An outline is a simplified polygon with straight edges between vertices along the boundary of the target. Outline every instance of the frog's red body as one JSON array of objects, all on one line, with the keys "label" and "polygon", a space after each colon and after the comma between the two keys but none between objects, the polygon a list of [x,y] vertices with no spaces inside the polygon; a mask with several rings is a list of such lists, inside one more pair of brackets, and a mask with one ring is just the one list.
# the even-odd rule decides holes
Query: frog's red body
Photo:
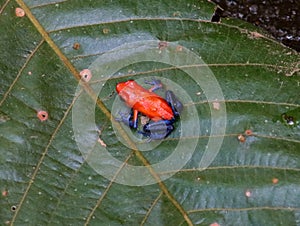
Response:
[{"label": "frog's red body", "polygon": [[120,121],[122,121],[128,125],[133,128],[138,128],[138,114],[139,112],[144,115],[151,119],[143,128],[143,131],[138,131],[151,139],[162,139],[166,137],[174,130],[174,126],[172,125],[175,121],[175,117],[179,115],[183,107],[182,103],[176,98],[172,91],[166,91],[166,99],[152,92],[156,89],[163,87],[159,80],[147,83],[155,86],[149,90],[144,88],[131,79],[125,82],[121,82],[117,84],[116,89],[118,94],[133,111],[133,113],[127,117],[120,113],[121,117]]},{"label": "frog's red body", "polygon": [[135,111],[139,112],[145,115],[154,121],[165,120],[173,120],[174,116],[172,109],[166,100],[154,93],[144,88],[132,80],[128,80],[130,81],[122,82],[117,84],[116,89],[121,98],[125,101],[127,105]]}]

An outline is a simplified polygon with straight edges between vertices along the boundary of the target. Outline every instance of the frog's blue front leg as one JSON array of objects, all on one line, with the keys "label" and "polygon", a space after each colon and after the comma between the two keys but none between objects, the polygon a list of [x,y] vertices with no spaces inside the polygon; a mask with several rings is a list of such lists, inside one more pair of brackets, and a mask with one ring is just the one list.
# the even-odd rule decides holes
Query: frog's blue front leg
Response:
[{"label": "frog's blue front leg", "polygon": [[168,102],[172,109],[173,113],[175,116],[179,116],[183,109],[183,105],[178,99],[172,91],[168,90],[166,92],[166,101]]},{"label": "frog's blue front leg", "polygon": [[163,87],[163,86],[160,80],[154,79],[151,81],[145,80],[145,83],[148,84],[152,85],[152,87],[148,90],[151,92],[152,92],[159,89]]}]

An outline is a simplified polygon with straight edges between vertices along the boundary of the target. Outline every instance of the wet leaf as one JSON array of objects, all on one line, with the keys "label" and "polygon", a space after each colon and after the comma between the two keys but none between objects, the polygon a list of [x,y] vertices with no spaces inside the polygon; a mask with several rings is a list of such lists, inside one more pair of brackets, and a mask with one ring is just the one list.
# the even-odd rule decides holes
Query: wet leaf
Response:
[{"label": "wet leaf", "polygon": [[[279,44],[257,28],[237,20],[224,20],[220,23],[210,23],[215,6],[207,1],[91,1],[1,0],[0,5],[0,85],[0,187],[2,195],[0,199],[0,225],[200,225],[210,225],[214,223],[221,225],[298,225],[300,220],[300,140],[299,113],[300,101],[299,54]],[[126,140],[128,132],[137,136],[138,144],[147,140],[136,131],[124,128],[118,133],[119,123],[112,123],[110,116],[117,99],[114,89],[117,82],[134,79],[144,86],[150,88],[142,82],[155,76],[172,81],[180,87],[172,91],[184,102],[184,110],[180,119],[175,122],[176,129],[166,140],[146,143],[148,151],[132,151],[132,145],[127,146],[117,138]],[[211,88],[195,82],[184,70],[185,65],[203,72],[205,67],[186,61],[181,69],[161,62],[141,62],[125,65],[108,80],[95,81],[95,75],[82,78],[82,86],[78,86],[81,73],[114,49],[129,44],[148,40],[157,41],[157,52],[163,56],[175,45],[176,57],[187,50],[199,57],[207,64],[223,93],[223,99],[210,99],[207,95]],[[96,137],[97,147],[106,147],[109,153],[123,165],[119,170],[112,173],[113,181],[95,171],[88,163],[101,164],[114,168],[114,163],[79,149],[75,139],[73,112],[78,98],[86,92],[92,101],[93,96],[88,90],[104,83],[97,106],[81,109],[83,115],[95,109],[95,127],[89,127],[90,136],[83,136],[83,145],[90,145],[89,141]],[[168,158],[180,142],[184,142],[186,150],[180,157],[190,159],[179,172],[165,169],[159,172],[148,167],[147,172],[157,183],[145,186],[132,186],[116,183],[125,171],[125,165],[149,166]],[[224,123],[225,119],[226,131],[223,142],[211,164],[204,170],[198,167],[205,164],[205,149],[211,143],[220,138],[222,134],[211,135],[213,122]],[[200,135],[181,137],[181,128],[188,124],[192,130],[195,124],[200,125]],[[119,54],[99,62],[111,66],[103,69],[108,70],[121,59]],[[189,115],[195,109],[200,122],[195,122]],[[286,116],[292,116],[295,123],[291,126],[286,121]],[[15,16],[18,8],[24,9],[25,16]],[[192,147],[193,141],[197,144],[192,156],[187,155]],[[183,89],[191,99],[185,100],[180,93]],[[226,118],[217,115],[226,107]],[[118,104],[125,112],[130,110],[124,105]],[[160,182],[157,177],[167,178],[169,174],[173,176]],[[131,177],[132,182],[145,179]],[[139,48],[126,50],[135,52]],[[239,135],[246,139],[238,140]],[[158,93],[163,95],[162,89]]]}]

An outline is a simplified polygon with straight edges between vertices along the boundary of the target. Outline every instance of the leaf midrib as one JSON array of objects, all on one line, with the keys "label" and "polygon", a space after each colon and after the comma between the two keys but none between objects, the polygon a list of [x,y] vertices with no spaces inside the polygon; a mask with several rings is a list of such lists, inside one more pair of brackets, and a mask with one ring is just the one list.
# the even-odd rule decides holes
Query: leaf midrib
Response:
[{"label": "leaf midrib", "polygon": [[[80,81],[80,77],[79,73],[69,60],[61,51],[51,38],[50,38],[49,34],[42,26],[34,16],[31,11],[27,6],[22,0],[15,0],[25,12],[27,16],[38,31],[51,48],[61,60],[78,82]],[[41,157],[25,191],[22,197],[18,207],[15,212],[11,221],[12,225],[14,223],[30,189],[39,170],[39,168],[43,161],[51,144],[70,111],[73,105],[77,98],[74,98],[73,102],[68,108],[60,122],[53,133]],[[143,156],[139,151],[135,151],[135,153],[138,157],[144,164],[149,170],[152,175],[157,181],[161,189],[168,198],[172,203],[180,212],[188,225],[194,225],[186,212],[183,208],[172,195],[169,191],[164,183],[160,179],[160,178],[152,168],[147,160]],[[81,83],[86,92],[87,91],[92,98],[96,99],[96,102],[99,108],[105,113],[108,118],[110,118],[110,113],[105,106],[93,92],[93,91],[89,85],[85,83]],[[137,150],[133,142],[130,142],[129,145],[133,147],[133,150]],[[121,125],[119,126],[121,131],[122,131]],[[102,195],[99,200],[102,200]]]},{"label": "leaf midrib", "polygon": [[[44,156],[42,158],[46,155],[48,149],[51,144],[64,121],[72,107],[72,103],[68,108],[65,115],[64,116],[53,133],[44,152],[42,156]],[[59,54],[55,53],[62,59],[63,62],[68,68],[77,80],[80,79],[80,75],[79,77],[78,72],[74,67],[75,71],[70,70],[70,69],[66,63],[67,62],[70,60],[65,57],[66,61],[64,61],[61,57],[61,56],[65,56],[63,53]],[[296,104],[284,103],[266,102],[262,102],[250,100],[248,100],[250,103],[250,101],[258,104],[262,103],[267,104],[286,105],[288,106],[299,107],[300,105]],[[272,67],[277,68],[289,68],[283,66],[275,65],[261,64],[256,66]],[[219,64],[212,65],[214,64],[208,66],[231,66],[231,64],[224,64],[225,65]],[[251,66],[251,64],[241,64],[237,65],[237,64],[233,65],[232,63],[233,66]],[[240,102],[246,102],[248,101],[246,100],[237,100]],[[0,9],[0,13],[1,15],[2,11],[5,7],[5,6]],[[42,159],[40,159],[39,164],[43,163],[43,159]],[[224,102],[233,101],[238,101],[236,100],[227,100]],[[54,31],[48,31],[50,32],[45,32],[45,34],[48,34]],[[238,28],[239,30],[242,29],[235,26],[230,26],[233,27]],[[176,18],[175,17],[176,21],[178,19],[182,20],[182,18]],[[50,44],[50,46],[54,51],[55,49]],[[108,22],[110,23],[114,23],[119,21],[112,21],[114,22]],[[33,183],[34,181],[34,177],[33,180],[28,183]],[[24,1],[17,0],[18,3]],[[25,68],[26,67],[26,63],[25,62],[24,67]],[[109,190],[109,186],[108,185],[107,191]],[[44,39],[40,42],[43,43]],[[198,20],[194,20],[198,22],[200,21]],[[101,196],[100,198],[104,198],[104,195],[103,197]],[[190,210],[186,212],[190,213]],[[8,0],[6,3],[10,2]],[[174,18],[173,18],[169,18],[173,20]],[[208,22],[206,21],[201,21],[204,22]],[[67,29],[71,29],[69,28],[64,28]],[[57,46],[58,50],[60,49]],[[37,169],[40,167],[36,167]],[[52,4],[56,4],[56,1],[55,3]],[[91,25],[90,23],[88,26]],[[39,170],[35,171],[38,172],[38,171]]]}]

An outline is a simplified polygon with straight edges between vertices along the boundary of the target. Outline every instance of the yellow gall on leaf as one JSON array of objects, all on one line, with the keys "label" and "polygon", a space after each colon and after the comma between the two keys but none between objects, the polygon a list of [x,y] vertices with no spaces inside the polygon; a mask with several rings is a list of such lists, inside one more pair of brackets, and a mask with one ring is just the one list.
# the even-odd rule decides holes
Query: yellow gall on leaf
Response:
[{"label": "yellow gall on leaf", "polygon": [[107,28],[103,28],[102,32],[105,34],[108,34],[110,31],[111,30]]}]

